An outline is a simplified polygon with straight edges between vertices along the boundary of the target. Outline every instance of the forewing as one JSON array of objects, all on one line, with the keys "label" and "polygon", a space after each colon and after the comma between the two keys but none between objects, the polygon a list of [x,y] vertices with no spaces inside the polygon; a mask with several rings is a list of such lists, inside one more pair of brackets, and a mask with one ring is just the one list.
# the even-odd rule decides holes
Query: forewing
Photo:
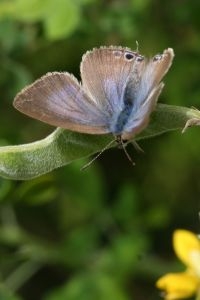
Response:
[{"label": "forewing", "polygon": [[93,100],[86,93],[75,78],[67,72],[55,72],[53,73],[48,73],[36,81],[31,85],[22,90],[14,99],[14,107],[23,113],[29,116],[39,120],[57,127],[60,127],[80,132],[95,134],[107,133],[108,129],[106,125],[106,121],[102,112]]},{"label": "forewing", "polygon": [[[125,127],[125,131],[124,136],[132,136],[141,131],[148,123],[151,112],[154,110],[156,104],[160,93],[164,85],[161,81],[162,79],[169,69],[172,63],[174,55],[173,49],[169,48],[164,51],[163,54],[159,54],[153,57],[151,60],[147,61],[140,75],[140,81],[135,97],[131,114]],[[131,89],[131,80],[127,87]],[[132,83],[134,86],[134,77]]]},{"label": "forewing", "polygon": [[117,47],[112,46],[110,47],[102,47],[86,53],[83,57],[81,65],[81,75],[83,87],[100,108],[108,114],[108,118],[114,115],[118,116],[123,109],[124,105],[124,93],[128,82],[130,78],[134,78],[135,86],[137,86],[137,74],[139,74],[141,69],[143,69],[144,61],[143,57],[136,52],[134,52],[127,48]]}]

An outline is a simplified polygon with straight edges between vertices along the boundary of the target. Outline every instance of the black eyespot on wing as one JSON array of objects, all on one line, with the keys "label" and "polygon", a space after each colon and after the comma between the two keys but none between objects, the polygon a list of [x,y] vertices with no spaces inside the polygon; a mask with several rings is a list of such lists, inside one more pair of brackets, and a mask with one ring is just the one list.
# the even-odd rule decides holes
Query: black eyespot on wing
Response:
[{"label": "black eyespot on wing", "polygon": [[116,58],[120,58],[122,54],[122,51],[118,50],[114,51],[113,52]]},{"label": "black eyespot on wing", "polygon": [[128,60],[132,60],[134,58],[134,54],[129,52],[125,52],[125,58]]},{"label": "black eyespot on wing", "polygon": [[140,62],[144,60],[144,56],[138,54],[136,58],[136,61],[139,62]]},{"label": "black eyespot on wing", "polygon": [[158,54],[153,57],[153,61],[158,61],[162,59],[163,55],[162,54]]}]

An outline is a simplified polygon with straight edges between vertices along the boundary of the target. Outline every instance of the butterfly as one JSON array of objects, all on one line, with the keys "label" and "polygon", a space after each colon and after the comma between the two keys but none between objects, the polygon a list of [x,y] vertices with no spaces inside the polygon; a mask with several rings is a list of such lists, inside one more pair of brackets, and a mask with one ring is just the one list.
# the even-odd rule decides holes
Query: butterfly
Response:
[{"label": "butterfly", "polygon": [[162,54],[158,54],[149,59],[146,58],[137,51],[133,51],[128,48],[115,46],[104,47],[96,48],[91,51],[87,51],[83,56],[80,68],[82,82],[80,84],[75,77],[67,72],[56,72],[48,73],[18,93],[14,100],[14,107],[23,113],[29,116],[54,126],[63,128],[82,133],[93,134],[104,134],[111,133],[115,136],[115,140],[122,143],[131,140],[138,134],[148,125],[150,116],[156,105],[159,96],[164,86],[162,79],[170,67],[172,63],[174,55],[173,49],[169,48],[165,50]]}]

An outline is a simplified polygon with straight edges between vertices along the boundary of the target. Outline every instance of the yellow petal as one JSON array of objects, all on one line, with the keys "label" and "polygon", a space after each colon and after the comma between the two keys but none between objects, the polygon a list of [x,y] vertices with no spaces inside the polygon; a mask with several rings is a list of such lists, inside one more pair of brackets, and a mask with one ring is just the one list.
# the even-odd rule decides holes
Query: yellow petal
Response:
[{"label": "yellow petal", "polygon": [[168,300],[182,299],[185,298],[190,297],[194,294],[198,292],[199,285],[199,281],[197,277],[186,272],[181,272],[183,273],[170,273],[160,278],[156,283],[157,288],[162,289],[165,293],[165,299]]},{"label": "yellow petal", "polygon": [[200,242],[196,235],[193,233],[189,231],[185,230],[177,230],[174,232],[173,239],[173,243],[176,254],[179,258],[183,262],[189,267],[193,269],[197,264],[200,265]]}]

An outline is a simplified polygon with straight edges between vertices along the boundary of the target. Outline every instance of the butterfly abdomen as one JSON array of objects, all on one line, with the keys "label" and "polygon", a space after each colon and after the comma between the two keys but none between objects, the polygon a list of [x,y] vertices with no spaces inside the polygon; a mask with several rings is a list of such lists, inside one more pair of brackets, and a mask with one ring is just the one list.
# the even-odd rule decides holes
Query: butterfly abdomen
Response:
[{"label": "butterfly abdomen", "polygon": [[132,109],[131,105],[125,105],[124,109],[121,112],[116,120],[116,122],[113,127],[112,129],[112,133],[116,135],[120,135],[123,131],[126,125],[128,119],[131,113]]}]

